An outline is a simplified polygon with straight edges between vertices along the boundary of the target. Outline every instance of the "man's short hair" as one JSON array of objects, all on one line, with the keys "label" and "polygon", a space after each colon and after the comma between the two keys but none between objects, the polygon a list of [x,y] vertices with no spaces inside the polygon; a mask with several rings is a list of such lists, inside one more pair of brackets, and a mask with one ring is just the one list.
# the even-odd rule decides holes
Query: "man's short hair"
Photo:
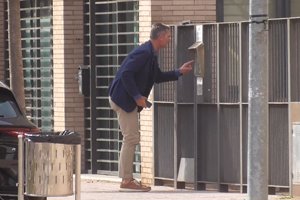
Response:
[{"label": "man's short hair", "polygon": [[161,23],[156,23],[152,25],[150,36],[150,39],[157,39],[161,34],[162,33],[170,30],[170,27],[168,25]]}]

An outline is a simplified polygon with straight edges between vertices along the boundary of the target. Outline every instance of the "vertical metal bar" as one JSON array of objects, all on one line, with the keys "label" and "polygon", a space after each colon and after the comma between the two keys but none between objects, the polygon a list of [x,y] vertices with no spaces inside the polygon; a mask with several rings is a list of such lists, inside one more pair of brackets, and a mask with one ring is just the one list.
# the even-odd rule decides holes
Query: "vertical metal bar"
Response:
[{"label": "vertical metal bar", "polygon": [[198,190],[198,121],[197,113],[198,108],[197,99],[196,93],[197,95],[196,81],[197,81],[195,76],[194,79],[194,189],[197,190]]},{"label": "vertical metal bar", "polygon": [[232,49],[231,52],[229,50],[230,62],[230,74],[231,76],[229,86],[231,95],[230,102],[235,102],[236,100],[235,90],[234,90],[233,86],[235,86],[235,82],[237,77],[234,75],[236,75],[235,73],[236,67],[236,63],[234,59],[234,54],[236,50],[235,41],[236,43],[236,34],[235,29],[236,27],[234,22],[233,24],[231,24],[230,33],[229,37],[231,41],[230,49]]},{"label": "vertical metal bar", "polygon": [[292,144],[293,140],[292,139],[292,135],[291,108],[291,80],[292,82],[291,77],[291,32],[290,30],[291,26],[290,19],[287,19],[287,51],[288,75],[288,121],[289,139],[288,137],[289,143],[288,141],[289,147],[289,186],[290,190],[289,191],[291,197],[293,193],[292,172],[293,154],[292,147],[293,149]]},{"label": "vertical metal bar", "polygon": [[80,200],[81,198],[81,176],[80,178],[81,170],[81,145],[79,144],[80,145],[75,145],[75,164],[76,162],[75,167],[75,200]]},{"label": "vertical metal bar", "polygon": [[224,102],[227,103],[231,102],[231,96],[230,92],[229,87],[231,80],[231,69],[230,65],[231,60],[229,50],[232,46],[231,47],[232,39],[230,37],[230,24],[226,24],[225,26],[226,40],[226,48],[224,52],[226,60],[226,73],[224,74],[226,78],[226,85],[225,89],[226,91],[225,95],[226,95],[225,101],[221,101],[224,103]]},{"label": "vertical metal bar", "polygon": [[271,55],[269,59],[271,63],[270,67],[269,88],[269,101],[271,101],[272,102],[274,98],[274,88],[276,87],[276,83],[273,83],[273,80],[276,78],[274,74],[275,74],[275,67],[276,63],[275,60],[277,56],[274,54],[277,52],[272,49],[276,49],[275,46],[276,44],[274,40],[276,33],[276,27],[275,29],[272,21],[270,21],[269,24],[270,29],[272,33],[273,34],[269,34],[270,38],[269,46],[271,46],[269,55],[270,54]]},{"label": "vertical metal bar", "polygon": [[283,100],[283,91],[284,91],[282,78],[283,76],[283,71],[281,70],[283,62],[282,54],[283,42],[283,35],[284,37],[282,26],[281,20],[280,20],[276,22],[279,29],[279,33],[276,39],[279,41],[278,50],[278,55],[279,61],[277,67],[278,65],[279,86],[278,84],[278,86],[279,96],[280,97],[276,100],[280,102]]},{"label": "vertical metal bar", "polygon": [[239,22],[239,36],[238,40],[239,48],[239,86],[238,91],[239,89],[239,116],[240,118],[239,123],[240,141],[240,193],[244,192],[243,191],[243,116],[242,97],[242,92],[243,94],[242,85],[242,43],[243,45],[242,38],[242,27],[243,23],[241,22]]},{"label": "vertical metal bar", "polygon": [[280,95],[279,100],[281,102],[285,100],[285,88],[284,79],[285,73],[283,68],[285,68],[282,66],[285,66],[285,58],[282,58],[286,55],[284,55],[284,51],[285,45],[284,46],[285,34],[284,26],[283,20],[279,20],[278,23],[278,25],[280,29],[280,34],[278,35],[278,39],[280,43],[279,44],[279,49],[278,47],[279,53],[279,63],[278,67],[280,80],[279,82],[280,84],[278,90],[280,91]]},{"label": "vertical metal bar", "polygon": [[[225,45],[222,47],[223,53],[221,54],[223,54],[221,58],[225,59],[224,60],[224,71],[221,72],[223,72],[222,75],[220,71],[219,75],[220,77],[224,77],[224,84],[220,91],[222,95],[221,97],[221,101],[224,102],[228,102],[229,98],[227,97],[229,96],[228,93],[228,72],[229,74],[228,69],[229,64],[228,55],[228,51],[224,51],[225,46],[226,47],[229,48],[228,30],[227,26],[229,25],[225,24],[220,27],[224,27],[220,30],[224,30],[222,32],[224,35],[222,44]],[[219,42],[221,38],[219,33]],[[223,45],[219,45],[219,49],[221,46]],[[219,66],[220,64],[222,62],[219,62]],[[224,38],[226,38],[225,40],[224,42]],[[220,34],[220,31],[219,32]],[[223,69],[223,66],[222,67]],[[220,70],[220,67],[219,68]]]},{"label": "vertical metal bar", "polygon": [[218,71],[217,70],[217,62],[218,56],[217,58],[218,53],[218,49],[216,45],[217,41],[217,27],[216,25],[212,25],[211,27],[211,31],[213,34],[211,38],[212,39],[211,48],[215,53],[215,55],[211,61],[211,64],[213,61],[214,65],[213,79],[214,87],[214,103],[217,103],[218,99],[217,94],[217,89],[219,86],[217,81],[219,77],[217,75]]},{"label": "vertical metal bar", "polygon": [[96,127],[97,129],[96,122],[96,81],[95,74],[96,76],[95,63],[95,0],[90,0],[89,5],[89,10],[90,14],[89,19],[90,47],[89,51],[90,63],[90,138],[91,136],[90,140],[91,148],[90,146],[91,154],[91,172],[96,174],[97,170],[97,159],[96,155],[97,151],[96,146]]},{"label": "vertical metal bar", "polygon": [[285,74],[284,69],[285,63],[284,52],[285,44],[284,46],[285,35],[285,31],[283,27],[284,24],[282,20],[279,20],[280,34],[278,37],[279,42],[280,40],[280,45],[278,51],[279,49],[279,55],[280,61],[278,67],[280,79],[280,87],[278,88],[280,92],[280,97],[279,101],[282,102],[285,100],[285,90],[286,90],[284,82],[284,78]]},{"label": "vertical metal bar", "polygon": [[236,79],[237,78],[235,73],[236,69],[235,55],[234,54],[237,49],[235,44],[236,40],[235,24],[231,24],[230,31],[230,33],[229,37],[231,41],[230,48],[232,50],[229,50],[230,61],[229,65],[230,69],[230,73],[229,73],[231,77],[230,78],[229,86],[231,95],[230,100],[231,103],[236,101],[236,97],[234,88]]},{"label": "vertical metal bar", "polygon": [[[115,22],[116,23],[112,22],[113,25],[116,25],[116,44],[119,48],[119,36],[118,37],[119,31],[119,26],[115,24],[118,24],[118,3],[116,2],[111,2],[115,4],[116,8],[116,14],[115,12],[116,16]],[[120,60],[119,62],[119,49],[118,47],[117,49],[116,54],[118,59],[117,63],[119,64]],[[118,140],[121,141],[122,145],[123,145],[121,137],[122,133],[121,135],[121,129],[120,132],[118,134]],[[120,157],[120,153],[121,149],[120,150],[118,146],[118,152],[119,150],[118,157],[118,161]],[[97,82],[96,80],[95,87],[97,87]],[[95,74],[95,78],[97,81],[97,77]],[[135,167],[134,161],[133,163],[133,167]],[[95,111],[96,109],[96,104],[95,106]],[[110,8],[109,11],[110,12],[111,12]],[[135,149],[137,147],[136,145]],[[134,155],[135,157],[135,152]],[[109,65],[109,62],[108,63]],[[95,67],[96,69],[96,66]],[[139,125],[140,127],[140,124]],[[135,151],[136,153],[136,150]],[[118,167],[119,169],[119,166]]]},{"label": "vertical metal bar", "polygon": [[242,95],[241,97],[240,95],[240,100],[239,99],[241,84],[241,68],[242,64],[241,59],[242,54],[241,53],[241,44],[240,46],[241,40],[241,34],[242,30],[241,28],[242,24],[236,24],[236,46],[238,49],[238,60],[236,62],[236,76],[235,85],[237,85],[237,89],[235,91],[235,101],[239,101],[241,102]]},{"label": "vertical metal bar", "polygon": [[24,146],[23,135],[18,135],[18,200],[23,200],[24,198]]},{"label": "vertical metal bar", "polygon": [[[273,70],[274,66],[273,64],[274,60],[273,62],[274,58],[273,60],[274,55],[273,54],[273,50],[271,49],[275,49],[273,47],[273,37],[275,34],[275,30],[274,32],[273,27],[271,21],[269,21],[269,31],[270,29],[269,34],[269,53],[268,57],[269,61],[269,101],[272,101],[273,95],[273,85],[275,84],[270,84],[272,80],[274,80],[273,74]],[[272,31],[272,34],[270,34],[271,33]],[[249,25],[250,27],[250,24]]]},{"label": "vertical metal bar", "polygon": [[[177,141],[178,135],[178,116],[177,118],[178,112],[178,82],[176,82],[174,87],[174,156],[174,187],[175,189],[178,188],[177,179],[177,169],[178,171],[177,162],[177,149],[178,151],[177,145],[178,139]],[[174,26],[174,35],[175,39],[174,46],[174,56],[174,62],[175,66],[178,66],[177,60],[177,50],[178,32],[178,26]]]},{"label": "vertical metal bar", "polygon": [[[151,146],[152,144],[152,148],[153,146],[152,153],[153,157],[152,155],[151,166],[151,173],[153,174],[152,179],[152,183],[156,184],[155,183],[155,176],[156,178],[155,169],[155,163],[156,163],[155,159],[156,151],[157,151],[155,147],[156,142],[155,141],[155,133],[159,132],[158,131],[157,124],[155,120],[156,118],[157,120],[157,109],[158,111],[157,105],[158,105],[154,100],[155,100],[155,96],[153,96],[153,101],[152,116],[152,130],[153,136]],[[157,87],[156,89],[158,89]]]},{"label": "vertical metal bar", "polygon": [[[281,42],[280,38],[281,32],[280,23],[279,25],[278,21],[275,21],[275,25],[277,28],[277,35],[275,35],[275,41],[277,42],[276,55],[277,53],[276,59],[277,57],[276,67],[276,71],[275,75],[277,78],[277,88],[276,86],[275,91],[278,90],[277,95],[274,91],[274,102],[276,102],[280,101],[282,91],[280,87],[281,87],[281,80],[280,67],[281,61],[280,54]],[[279,41],[278,39],[279,37]]]},{"label": "vertical metal bar", "polygon": [[217,99],[217,121],[217,171],[218,190],[220,191],[221,186],[220,185],[220,169],[221,171],[220,162],[220,26],[221,25],[217,24],[217,33],[216,39],[217,45],[216,43],[217,49],[217,59],[216,57],[217,65],[217,73],[216,71],[217,77],[216,76],[217,80],[217,95],[216,93]]},{"label": "vertical metal bar", "polygon": [[[275,21],[275,27],[277,27],[278,34],[276,35],[275,36],[275,40],[277,43],[276,53],[277,55],[276,57],[277,61],[275,67],[276,67],[276,71],[275,76],[277,79],[276,83],[277,83],[276,87],[274,91],[274,99],[272,100],[275,102],[279,102],[281,99],[282,94],[281,83],[281,74],[280,70],[281,60],[280,56],[281,40],[280,36],[281,34],[281,29],[280,25],[278,21]],[[275,92],[275,91],[279,91],[277,92]]]},{"label": "vertical metal bar", "polygon": [[232,101],[232,92],[230,90],[230,86],[232,79],[233,74],[232,73],[231,57],[230,54],[231,54],[229,49],[232,49],[232,43],[233,39],[231,38],[231,34],[232,28],[231,30],[232,24],[227,24],[226,26],[227,34],[226,39],[227,37],[227,43],[226,47],[227,47],[226,51],[227,65],[226,67],[227,71],[226,75],[227,79],[226,90],[227,88],[226,97],[226,102],[228,102],[228,103]]},{"label": "vertical metal bar", "polygon": [[[220,43],[219,37],[220,38],[219,34],[221,34],[220,32],[224,33],[223,32],[222,30],[220,31],[221,28],[219,27],[222,25],[218,24],[217,25],[217,34],[216,38],[217,42],[217,58],[217,87],[218,87],[222,88],[220,89],[216,92],[221,92],[219,91],[223,92],[219,94],[219,100],[217,96],[217,102],[223,98],[223,93],[226,91],[223,88],[224,84],[225,86],[225,82],[222,77],[222,76],[219,75],[220,72],[218,70],[219,70],[218,66],[220,62],[218,59],[224,58],[220,56],[224,55],[221,52],[220,46],[225,46],[225,44],[223,45],[218,44]],[[225,73],[225,69],[226,65],[225,59],[222,59],[223,66],[222,68],[222,72]],[[225,37],[224,34],[223,37]],[[218,97],[218,94],[217,95]]]},{"label": "vertical metal bar", "polygon": [[236,51],[238,51],[239,50],[235,48],[238,48],[237,39],[238,41],[237,25],[238,24],[234,23],[232,28],[233,28],[231,37],[233,41],[232,43],[233,49],[232,47],[233,51],[231,54],[231,58],[232,62],[231,64],[232,68],[232,79],[231,86],[233,87],[232,90],[232,102],[237,102],[238,100],[238,99],[235,86],[238,86],[237,82],[238,78],[237,73],[237,64],[238,64],[236,59],[237,57],[235,55]]},{"label": "vertical metal bar", "polygon": [[[193,81],[194,87],[194,97],[193,101],[194,110],[193,108],[194,114],[194,134],[194,189],[197,190],[198,190],[198,168],[197,170],[198,166],[198,138],[197,134],[198,126],[197,109],[198,111],[197,93],[197,78],[193,72],[193,76],[194,82]],[[197,38],[197,34],[195,30],[196,39]],[[194,71],[195,73],[195,67],[197,66],[194,66]],[[196,31],[196,26],[195,29]],[[202,36],[203,38],[203,33]]]}]

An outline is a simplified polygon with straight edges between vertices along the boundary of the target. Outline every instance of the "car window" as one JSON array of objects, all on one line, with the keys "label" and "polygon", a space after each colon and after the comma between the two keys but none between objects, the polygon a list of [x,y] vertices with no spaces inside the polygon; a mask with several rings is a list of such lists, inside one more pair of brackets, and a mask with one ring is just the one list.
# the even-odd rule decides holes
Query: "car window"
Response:
[{"label": "car window", "polygon": [[16,103],[12,97],[8,95],[1,95],[0,100],[0,118],[12,118],[16,117],[20,114],[18,109]]}]

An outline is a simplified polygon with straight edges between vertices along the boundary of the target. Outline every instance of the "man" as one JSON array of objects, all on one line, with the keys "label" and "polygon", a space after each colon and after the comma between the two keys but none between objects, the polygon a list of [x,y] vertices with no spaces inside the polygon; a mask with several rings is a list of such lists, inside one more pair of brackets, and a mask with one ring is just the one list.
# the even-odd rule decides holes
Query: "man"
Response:
[{"label": "man", "polygon": [[120,127],[123,137],[123,142],[120,155],[119,166],[119,175],[122,180],[120,187],[120,191],[150,191],[151,187],[144,186],[133,178],[133,166],[135,147],[140,141],[140,137],[138,119],[138,112],[147,107],[147,98],[155,82],[156,83],[178,80],[179,77],[188,73],[192,70],[193,61],[186,62],[177,70],[166,72],[162,72],[159,68],[157,56],[159,49],[166,47],[170,41],[171,37],[170,27],[161,23],[157,23],[152,26],[150,36],[150,40],[133,50],[126,58],[123,62],[110,87],[109,94],[110,98],[109,99],[111,107],[117,114]]}]

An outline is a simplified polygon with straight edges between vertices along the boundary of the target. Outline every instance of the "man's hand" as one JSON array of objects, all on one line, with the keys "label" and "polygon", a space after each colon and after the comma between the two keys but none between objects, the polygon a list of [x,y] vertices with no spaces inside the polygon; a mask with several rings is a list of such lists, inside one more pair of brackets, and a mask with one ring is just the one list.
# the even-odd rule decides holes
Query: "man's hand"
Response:
[{"label": "man's hand", "polygon": [[192,61],[189,61],[183,64],[179,69],[180,73],[183,75],[187,74],[188,73],[193,69],[192,66],[194,62],[194,60],[190,60]]},{"label": "man's hand", "polygon": [[146,102],[147,98],[143,96],[140,97],[140,98],[136,100],[136,104],[141,107],[146,108],[147,107]]}]

